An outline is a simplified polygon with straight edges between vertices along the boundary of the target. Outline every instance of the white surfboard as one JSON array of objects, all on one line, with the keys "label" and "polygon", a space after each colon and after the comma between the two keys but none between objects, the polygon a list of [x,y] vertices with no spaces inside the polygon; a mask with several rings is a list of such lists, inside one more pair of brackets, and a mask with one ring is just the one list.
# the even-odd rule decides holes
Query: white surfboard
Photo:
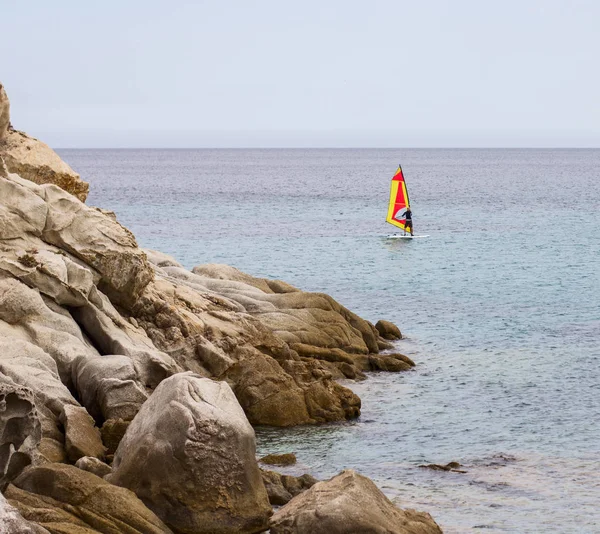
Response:
[{"label": "white surfboard", "polygon": [[387,238],[394,239],[409,239],[422,238],[431,237],[428,235],[413,235],[415,236],[407,235],[395,234],[391,234],[386,236]]}]

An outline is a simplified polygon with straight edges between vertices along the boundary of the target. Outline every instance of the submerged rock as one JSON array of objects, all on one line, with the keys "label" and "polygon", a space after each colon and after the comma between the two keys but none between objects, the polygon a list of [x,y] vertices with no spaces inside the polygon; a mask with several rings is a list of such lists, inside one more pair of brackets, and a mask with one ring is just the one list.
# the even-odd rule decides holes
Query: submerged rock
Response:
[{"label": "submerged rock", "polygon": [[468,471],[457,469],[460,467],[462,467],[460,463],[455,461],[452,461],[445,465],[433,464],[419,465],[419,467],[439,471],[448,471],[460,473],[465,473]]},{"label": "submerged rock", "polygon": [[115,454],[112,474],[107,477],[110,482],[131,489],[167,524],[180,533],[252,533],[266,530],[271,510],[255,456],[255,438],[254,433],[228,384],[196,376],[190,372],[175,375],[163,381],[144,405],[129,426]]},{"label": "submerged rock", "polygon": [[297,460],[295,453],[286,453],[282,454],[270,454],[260,458],[260,462],[271,465],[279,465],[283,466],[295,464]]},{"label": "submerged rock", "polygon": [[373,534],[441,534],[441,530],[429,514],[408,509],[404,510],[397,508],[375,485],[371,480],[349,469],[327,481],[318,482],[277,511],[272,518],[270,530],[271,534],[346,534],[350,533]]}]

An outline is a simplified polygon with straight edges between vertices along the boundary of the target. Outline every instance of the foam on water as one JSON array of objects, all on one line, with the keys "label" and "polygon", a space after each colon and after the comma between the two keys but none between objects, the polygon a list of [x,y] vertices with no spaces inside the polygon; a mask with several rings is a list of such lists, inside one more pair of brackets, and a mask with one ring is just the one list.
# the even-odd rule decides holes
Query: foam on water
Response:
[{"label": "foam on water", "polygon": [[[323,478],[350,466],[371,477],[399,504],[429,511],[447,532],[600,532],[599,422],[600,266],[600,195],[598,150],[210,150],[96,151],[64,150],[59,153],[92,184],[88,203],[116,211],[120,221],[134,232],[142,246],[170,253],[187,266],[211,262],[229,263],[255,275],[284,279],[306,290],[325,291],[368,320],[388,319],[398,323],[406,337],[397,348],[417,361],[417,370],[402,374],[375,374],[363,383],[347,383],[363,400],[363,416],[356,422],[304,428],[257,430],[259,453],[296,451],[300,463],[289,472],[308,471]],[[411,196],[416,233],[431,235],[428,239],[407,241],[384,239],[391,229],[384,223],[389,183],[398,162],[402,163]],[[417,467],[424,463],[445,463],[455,460],[464,465],[465,474],[433,471]]]}]

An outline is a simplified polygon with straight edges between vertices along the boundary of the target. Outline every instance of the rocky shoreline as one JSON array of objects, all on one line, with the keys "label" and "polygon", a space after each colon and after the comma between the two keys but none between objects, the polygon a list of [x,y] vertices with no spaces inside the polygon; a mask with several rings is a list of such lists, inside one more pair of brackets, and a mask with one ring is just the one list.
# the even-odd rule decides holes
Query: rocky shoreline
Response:
[{"label": "rocky shoreline", "polygon": [[[190,272],[166,254],[140,249],[130,231],[120,225],[113,213],[84,204],[89,186],[46,145],[11,127],[7,94],[0,84],[0,435],[3,498],[0,502],[1,532],[97,533],[251,533],[366,532],[433,533],[441,531],[429,514],[396,508],[368,479],[348,470],[328,481],[317,482],[309,476],[297,479],[258,469],[252,425],[292,426],[353,419],[360,414],[360,399],[335,379],[363,379],[365,371],[405,371],[415,365],[408,357],[390,352],[401,331],[384,320],[373,326],[325,294],[307,293],[281,281],[256,278],[226,265],[199,265]],[[273,514],[272,505],[285,505]]]}]

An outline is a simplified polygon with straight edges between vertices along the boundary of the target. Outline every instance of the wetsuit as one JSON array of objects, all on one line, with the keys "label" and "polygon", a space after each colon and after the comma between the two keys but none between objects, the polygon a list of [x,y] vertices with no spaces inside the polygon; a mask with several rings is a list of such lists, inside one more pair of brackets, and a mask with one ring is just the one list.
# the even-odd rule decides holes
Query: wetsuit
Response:
[{"label": "wetsuit", "polygon": [[412,213],[409,207],[405,212],[404,217],[406,221],[405,224],[405,229],[410,228],[410,231],[412,235],[413,230],[412,217]]}]

